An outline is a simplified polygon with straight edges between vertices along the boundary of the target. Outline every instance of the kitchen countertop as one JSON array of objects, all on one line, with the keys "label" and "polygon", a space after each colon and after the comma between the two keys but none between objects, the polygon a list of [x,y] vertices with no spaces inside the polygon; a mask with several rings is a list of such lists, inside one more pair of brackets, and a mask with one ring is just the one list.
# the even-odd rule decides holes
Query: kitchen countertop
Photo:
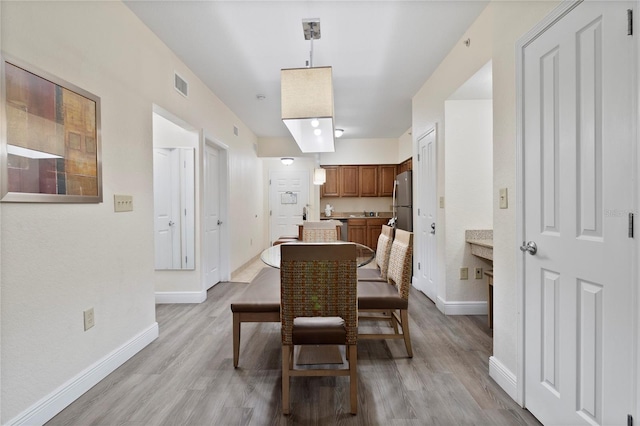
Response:
[{"label": "kitchen countertop", "polygon": [[366,215],[362,212],[334,212],[331,216],[327,217],[322,212],[320,215],[320,220],[332,220],[330,219],[340,220],[356,218],[373,219],[389,219],[393,216],[391,212],[373,212],[378,216],[372,216]]}]

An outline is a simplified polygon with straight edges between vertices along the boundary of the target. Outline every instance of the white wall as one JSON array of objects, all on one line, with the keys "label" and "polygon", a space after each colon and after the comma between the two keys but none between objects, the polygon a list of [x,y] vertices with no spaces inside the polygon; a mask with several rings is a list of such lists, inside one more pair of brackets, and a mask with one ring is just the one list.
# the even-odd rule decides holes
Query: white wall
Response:
[{"label": "white wall", "polygon": [[[517,371],[517,319],[515,286],[516,272],[514,243],[516,218],[514,208],[499,209],[498,188],[508,187],[510,196],[509,205],[513,207],[515,186],[515,118],[516,114],[515,91],[515,42],[557,5],[557,1],[492,1],[465,33],[457,44],[413,98],[412,126],[415,152],[417,139],[436,124],[438,125],[438,195],[444,195],[444,145],[445,141],[444,120],[444,102],[450,95],[491,59],[493,70],[493,176],[494,282],[494,357],[510,375]],[[438,235],[438,269],[443,272],[445,265],[444,234]],[[444,210],[440,208],[437,220],[438,225],[445,222]],[[472,41],[468,47],[462,42],[468,38]]]},{"label": "white wall", "polygon": [[[458,301],[486,301],[486,278],[475,279],[473,271],[476,266],[486,270],[491,267],[491,263],[471,254],[469,245],[465,241],[465,231],[471,229],[493,229],[493,219],[492,179],[493,173],[492,144],[492,102],[488,100],[447,100],[445,104],[445,171],[446,227],[439,227],[445,231],[445,255],[446,293],[439,296],[447,303]],[[459,271],[460,267],[467,267],[469,272],[468,280],[459,280]]]},{"label": "white wall", "polygon": [[373,164],[398,164],[398,139],[388,139],[384,138],[374,139],[336,139],[335,148],[335,152],[331,153],[320,153],[320,164],[325,165]]},{"label": "white wall", "polygon": [[[231,267],[237,267],[258,254],[264,242],[260,241],[252,248],[246,243],[249,233],[263,234],[263,216],[250,220],[254,212],[263,212],[263,168],[254,148],[256,138],[243,123],[184,66],[128,8],[119,2],[1,2],[2,50],[102,97],[102,161],[104,204],[0,204],[0,216],[2,281],[1,286],[1,423],[5,424],[31,412],[38,402],[52,409],[67,396],[58,393],[85,372],[94,371],[99,361],[107,359],[142,334],[152,339],[156,330],[154,297],[155,283],[153,246],[152,105],[156,104],[230,146],[231,209],[234,213],[230,234],[239,237],[231,243]],[[114,214],[112,200],[115,193],[134,195],[134,212]],[[173,71],[178,72],[190,82],[190,98],[184,98],[173,89]],[[96,326],[83,332],[82,310],[95,307]],[[239,137],[233,134],[233,125],[239,128]]]},{"label": "white wall", "polygon": [[410,127],[398,140],[398,163],[400,163],[413,156],[413,152],[412,135],[412,130]]}]

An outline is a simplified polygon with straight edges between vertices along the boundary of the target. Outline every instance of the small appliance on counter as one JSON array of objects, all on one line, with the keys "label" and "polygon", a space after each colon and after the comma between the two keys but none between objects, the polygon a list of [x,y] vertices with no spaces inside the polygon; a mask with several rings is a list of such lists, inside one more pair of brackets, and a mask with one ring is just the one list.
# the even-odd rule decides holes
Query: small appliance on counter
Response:
[{"label": "small appliance on counter", "polygon": [[329,204],[327,204],[325,208],[325,215],[326,217],[330,217],[332,212],[334,208]]}]

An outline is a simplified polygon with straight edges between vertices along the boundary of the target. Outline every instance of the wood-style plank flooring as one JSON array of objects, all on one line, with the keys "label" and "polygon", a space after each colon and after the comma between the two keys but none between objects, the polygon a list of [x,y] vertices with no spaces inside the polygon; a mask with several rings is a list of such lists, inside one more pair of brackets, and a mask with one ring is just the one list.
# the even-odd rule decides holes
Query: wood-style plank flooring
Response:
[{"label": "wood-style plank flooring", "polygon": [[403,340],[363,341],[358,342],[358,415],[349,415],[348,378],[292,378],[292,414],[284,417],[281,410],[281,358],[279,323],[243,324],[240,367],[233,369],[230,301],[246,290],[247,283],[223,282],[209,290],[207,302],[200,304],[157,305],[157,319],[160,329],[159,338],[107,377],[46,424],[51,425],[272,425],[280,424],[323,425],[540,425],[529,412],[520,408],[488,375],[488,361],[492,348],[492,338],[484,316],[443,316],[428,298],[413,288],[410,297],[410,322],[414,354],[413,359],[407,359]]}]

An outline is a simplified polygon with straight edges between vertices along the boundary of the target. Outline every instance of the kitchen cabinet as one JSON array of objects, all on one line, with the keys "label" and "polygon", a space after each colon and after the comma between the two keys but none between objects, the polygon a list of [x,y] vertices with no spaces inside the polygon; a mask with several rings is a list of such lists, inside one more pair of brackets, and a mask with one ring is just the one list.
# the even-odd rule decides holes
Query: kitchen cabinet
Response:
[{"label": "kitchen cabinet", "polygon": [[353,166],[340,166],[340,172],[341,176],[339,177],[340,187],[340,197],[359,197],[359,167],[356,165]]},{"label": "kitchen cabinet", "polygon": [[361,218],[357,219],[348,219],[348,241],[353,242],[359,243],[367,246],[367,219]]},{"label": "kitchen cabinet", "polygon": [[375,165],[364,165],[359,167],[359,193],[360,197],[378,197],[378,174],[379,166]]},{"label": "kitchen cabinet", "polygon": [[378,189],[378,196],[383,197],[391,197],[393,193],[394,184],[396,176],[396,165],[379,165],[378,168],[378,176],[379,180]]},{"label": "kitchen cabinet", "polygon": [[379,165],[348,165],[320,166],[326,170],[326,181],[321,187],[320,197],[391,197],[393,193],[394,182],[399,167],[393,164]]},{"label": "kitchen cabinet", "polygon": [[321,197],[340,197],[340,166],[323,166],[326,172],[326,179],[325,183],[321,187]]},{"label": "kitchen cabinet", "polygon": [[398,165],[397,172],[397,174],[399,174],[406,171],[412,170],[412,159],[411,157],[406,160]]},{"label": "kitchen cabinet", "polygon": [[366,245],[376,251],[377,246],[378,238],[382,231],[382,225],[387,223],[388,219],[380,218],[373,218],[369,219],[366,219],[366,227],[367,241]]}]

